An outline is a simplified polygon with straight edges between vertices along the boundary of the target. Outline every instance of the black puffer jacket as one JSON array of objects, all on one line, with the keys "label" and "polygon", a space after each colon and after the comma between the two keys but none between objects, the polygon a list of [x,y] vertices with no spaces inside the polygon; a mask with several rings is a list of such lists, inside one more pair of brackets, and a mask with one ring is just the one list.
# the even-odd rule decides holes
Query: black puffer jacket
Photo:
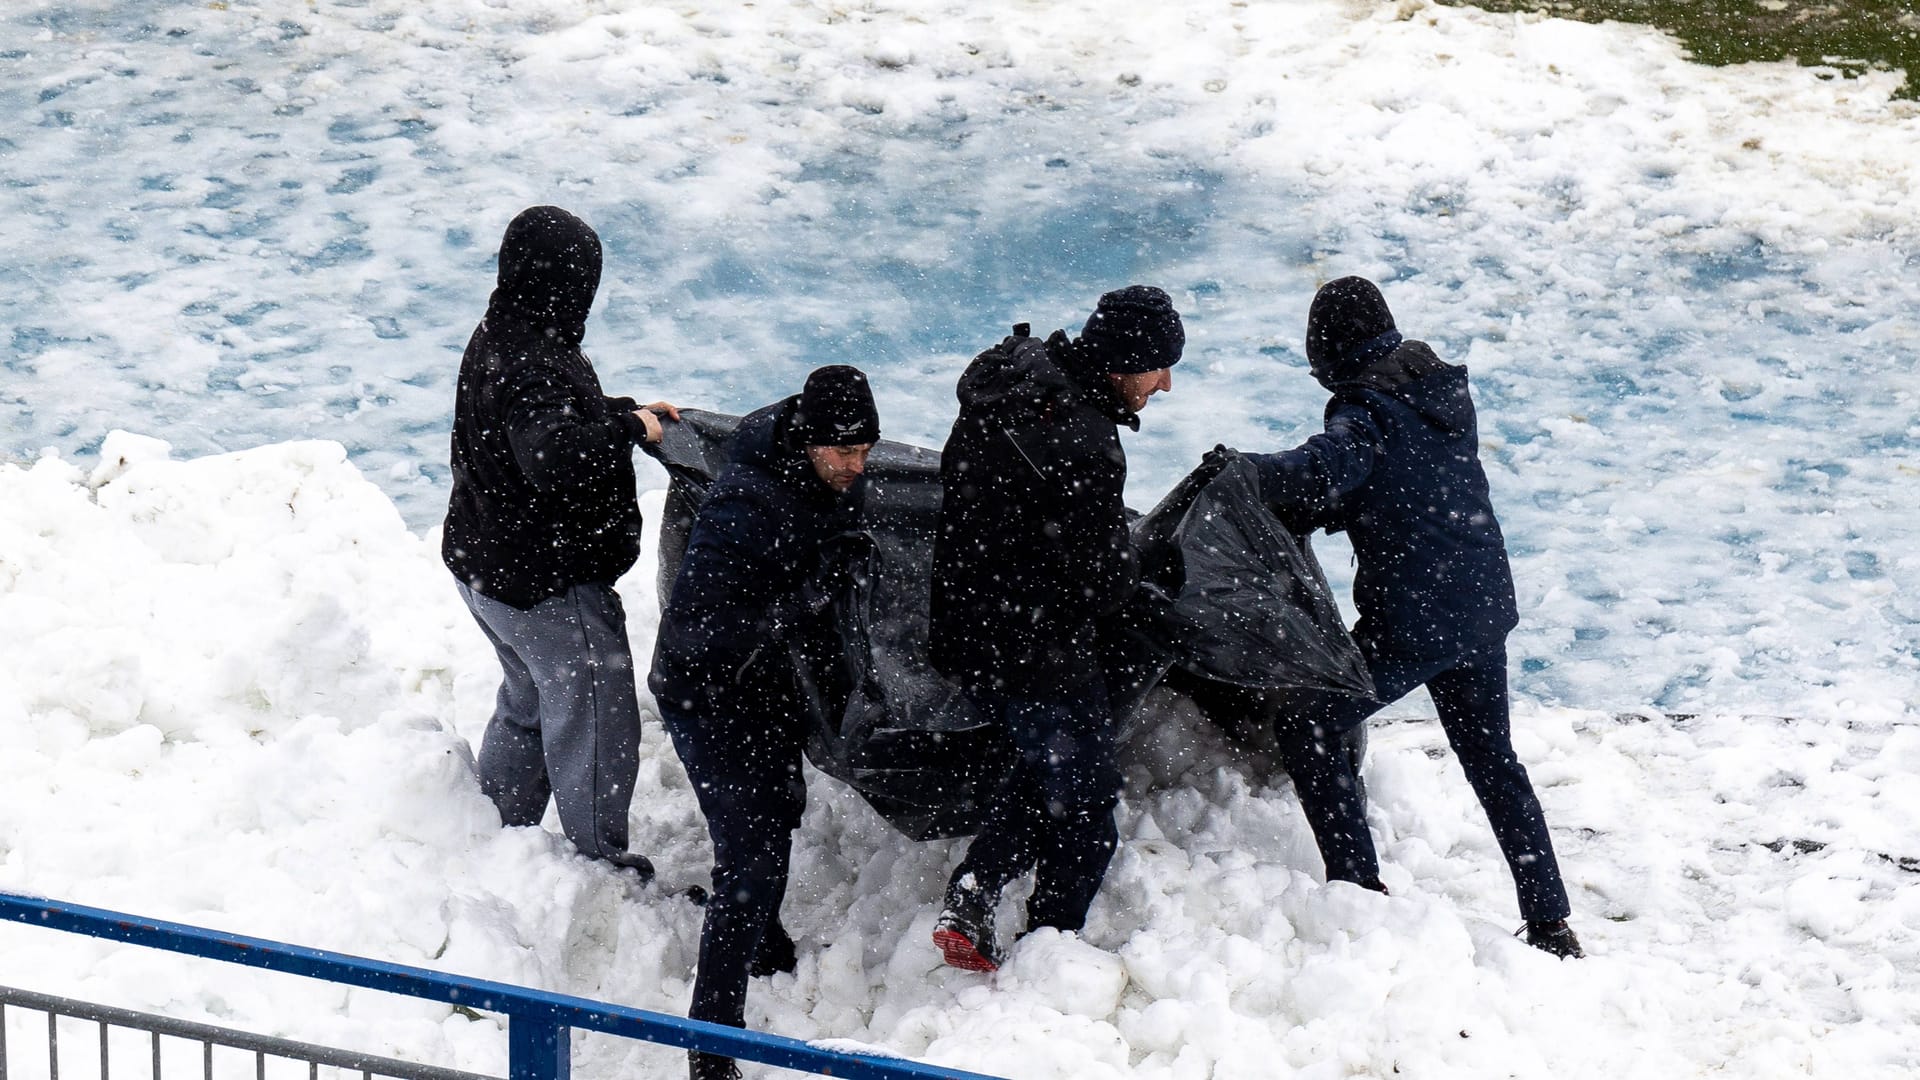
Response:
[{"label": "black puffer jacket", "polygon": [[452,487],[442,546],[443,560],[454,574],[483,595],[523,609],[581,583],[615,581],[637,558],[641,529],[631,450],[644,437],[629,398],[607,398],[580,344],[601,271],[601,244],[591,228],[562,209],[535,206],[515,218],[501,243],[497,288],[463,355],[457,391],[451,447]]},{"label": "black puffer jacket", "polygon": [[1079,371],[1074,344],[1058,330],[1044,343],[1021,335],[977,356],[958,382],[960,413],[944,447],[941,468],[943,500],[933,554],[930,649],[935,668],[969,688],[1026,697],[1052,697],[1085,685],[1098,676],[1096,624],[1123,604],[1137,584],[1137,566],[1123,502],[1126,465],[1116,426],[1139,424],[1104,377]]},{"label": "black puffer jacket", "polygon": [[1262,497],[1296,532],[1317,528],[1348,532],[1357,562],[1353,599],[1361,618],[1355,635],[1370,639],[1384,652],[1401,655],[1450,655],[1503,638],[1517,623],[1515,592],[1504,539],[1491,504],[1488,481],[1478,455],[1477,421],[1465,367],[1443,363],[1424,342],[1403,340],[1376,288],[1361,278],[1331,282],[1316,299],[1309,321],[1308,352],[1314,375],[1334,393],[1325,410],[1324,431],[1285,453],[1246,455],[1259,469]]},{"label": "black puffer jacket", "polygon": [[820,578],[824,545],[859,528],[866,479],[841,495],[819,478],[787,430],[799,399],[796,395],[747,415],[736,429],[729,462],[700,506],[661,623],[648,687],[663,704],[700,716],[777,722],[793,718],[793,660],[796,653],[813,662],[831,655],[834,636],[825,602],[831,587]]}]

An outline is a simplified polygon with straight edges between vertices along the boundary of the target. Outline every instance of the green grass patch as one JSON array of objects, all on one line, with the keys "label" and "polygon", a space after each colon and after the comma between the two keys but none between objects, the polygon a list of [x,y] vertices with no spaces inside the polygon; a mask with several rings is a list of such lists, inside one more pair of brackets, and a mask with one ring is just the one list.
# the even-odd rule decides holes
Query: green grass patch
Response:
[{"label": "green grass patch", "polygon": [[1834,0],[1824,3],[1807,0],[1474,0],[1439,0],[1443,3],[1503,12],[1528,11],[1589,22],[1620,21],[1654,26],[1676,35],[1695,61],[1716,66],[1758,61],[1791,61],[1831,71],[1830,77],[1853,77],[1869,70],[1902,70],[1907,77],[1895,96],[1920,100],[1920,0]]}]

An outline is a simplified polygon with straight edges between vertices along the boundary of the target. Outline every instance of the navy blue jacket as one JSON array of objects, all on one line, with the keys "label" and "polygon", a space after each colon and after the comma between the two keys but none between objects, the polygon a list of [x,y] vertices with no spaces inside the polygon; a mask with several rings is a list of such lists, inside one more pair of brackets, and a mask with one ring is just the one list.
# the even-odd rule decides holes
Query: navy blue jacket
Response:
[{"label": "navy blue jacket", "polygon": [[1442,363],[1422,341],[1400,342],[1394,334],[1391,351],[1368,370],[1336,382],[1324,416],[1324,431],[1288,452],[1246,455],[1259,469],[1262,498],[1296,532],[1318,528],[1349,533],[1357,564],[1353,599],[1361,618],[1354,633],[1387,654],[1450,655],[1503,638],[1517,623],[1514,587],[1503,536],[1491,505],[1488,481],[1479,459],[1476,418],[1465,367]]},{"label": "navy blue jacket", "polygon": [[600,243],[589,226],[558,208],[537,207],[521,213],[509,227],[499,253],[498,286],[464,353],[458,378],[451,445],[452,487],[442,541],[443,561],[456,576],[481,594],[523,609],[581,583],[613,582],[635,563],[642,535],[631,449],[644,438],[630,398],[608,398],[579,347],[601,272]]},{"label": "navy blue jacket", "polygon": [[1100,676],[1096,635],[1099,621],[1117,610],[1137,586],[1138,569],[1123,502],[1126,464],[1117,425],[1139,423],[1103,376],[1081,372],[1065,334],[1057,331],[1047,342],[1016,336],[977,356],[958,382],[960,413],[944,446],[941,465],[942,503],[933,554],[930,651],[935,668],[967,688],[1027,697],[1061,697]]},{"label": "navy blue jacket", "polygon": [[818,580],[825,542],[858,528],[864,497],[864,478],[843,496],[817,477],[802,448],[791,444],[786,430],[798,401],[798,394],[744,417],[735,434],[728,466],[721,472],[698,511],[661,623],[648,687],[663,705],[700,716],[768,719],[791,710],[794,704],[792,650],[796,645],[809,656],[829,648],[836,637]]}]

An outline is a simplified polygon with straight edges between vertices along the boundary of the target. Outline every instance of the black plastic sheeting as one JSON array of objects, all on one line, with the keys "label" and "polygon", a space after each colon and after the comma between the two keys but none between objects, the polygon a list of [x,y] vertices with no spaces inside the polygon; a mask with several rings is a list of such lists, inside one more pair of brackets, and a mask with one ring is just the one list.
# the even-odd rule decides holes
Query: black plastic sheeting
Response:
[{"label": "black plastic sheeting", "polygon": [[[845,645],[835,670],[820,670],[794,657],[811,709],[807,756],[817,769],[853,787],[894,826],[915,840],[976,832],[987,804],[1011,771],[1015,754],[1004,732],[976,712],[958,689],[933,670],[927,659],[929,572],[940,497],[938,453],[922,448],[883,440],[868,458],[865,528],[831,542],[823,560],[850,572],[831,576],[846,583],[833,602]],[[1360,654],[1345,629],[1324,575],[1303,540],[1289,533],[1259,502],[1253,465],[1228,450],[1223,468],[1195,470],[1132,527],[1143,565],[1143,585],[1102,638],[1103,658],[1116,711],[1128,723],[1153,723],[1137,707],[1164,680],[1193,697],[1214,721],[1233,731],[1292,688],[1325,689],[1365,696],[1374,691]],[[660,527],[659,595],[668,598],[698,507],[727,459],[729,441],[739,417],[688,409],[666,426],[662,444],[644,448],[668,470],[671,480]]]}]

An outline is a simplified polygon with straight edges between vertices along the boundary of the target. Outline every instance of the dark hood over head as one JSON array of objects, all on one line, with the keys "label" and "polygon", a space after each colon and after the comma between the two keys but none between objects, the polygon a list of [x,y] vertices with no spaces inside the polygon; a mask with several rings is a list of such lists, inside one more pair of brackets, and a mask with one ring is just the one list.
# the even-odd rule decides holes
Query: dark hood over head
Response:
[{"label": "dark hood over head", "polygon": [[1306,339],[1306,351],[1312,374],[1323,386],[1330,387],[1351,380],[1378,360],[1393,352],[1402,340],[1383,295],[1371,281],[1354,275],[1333,280],[1319,289],[1310,308]]},{"label": "dark hood over head", "polygon": [[573,214],[554,206],[535,206],[522,211],[508,226],[498,254],[498,282],[490,303],[490,309],[535,325],[559,329],[577,343],[584,332],[584,324],[596,293],[602,269],[602,246],[594,230]]}]

